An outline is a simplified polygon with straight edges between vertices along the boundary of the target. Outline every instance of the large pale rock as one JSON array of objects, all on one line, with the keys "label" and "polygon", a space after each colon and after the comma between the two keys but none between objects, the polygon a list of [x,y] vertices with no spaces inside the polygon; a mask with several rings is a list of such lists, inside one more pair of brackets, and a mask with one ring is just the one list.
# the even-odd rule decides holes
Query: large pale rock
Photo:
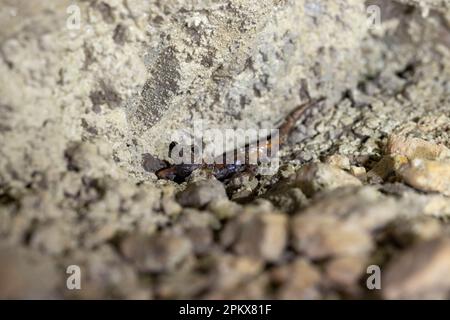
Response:
[{"label": "large pale rock", "polygon": [[136,135],[136,141],[151,153],[166,157],[173,130],[181,130],[183,134],[189,132],[198,137],[198,132],[192,132],[194,118],[205,120],[203,127],[214,128],[274,128],[279,119],[310,95],[314,97],[325,93],[330,103],[340,98],[342,91],[356,84],[356,76],[360,71],[360,43],[366,32],[367,20],[362,0],[342,0],[334,1],[312,0],[286,1],[260,0],[223,0],[219,1],[189,1],[182,3],[170,0],[157,18],[165,23],[153,24],[154,36],[146,57],[149,74],[142,91],[127,106],[128,121]]}]

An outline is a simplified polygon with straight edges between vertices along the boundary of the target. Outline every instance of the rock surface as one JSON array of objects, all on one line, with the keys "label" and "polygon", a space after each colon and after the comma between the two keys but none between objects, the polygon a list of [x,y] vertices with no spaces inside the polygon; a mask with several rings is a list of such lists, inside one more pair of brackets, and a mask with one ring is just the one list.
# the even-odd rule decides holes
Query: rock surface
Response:
[{"label": "rock surface", "polygon": [[228,198],[223,184],[216,180],[210,180],[208,181],[201,181],[190,184],[188,187],[177,195],[177,199],[180,204],[187,207],[194,207],[199,208],[203,207],[207,205],[214,200],[224,199]]},{"label": "rock surface", "polygon": [[410,185],[420,190],[430,192],[438,192],[450,197],[450,161],[431,161],[416,159],[405,165],[404,165],[399,169],[398,173],[403,180]]},{"label": "rock surface", "polygon": [[[0,265],[0,298],[141,299],[247,299],[450,298],[448,276],[450,196],[448,184],[450,137],[450,8],[445,0],[297,0],[293,1],[251,0],[130,0],[49,1],[0,0]],[[310,109],[296,124],[281,151],[279,171],[269,175],[254,174],[253,168],[222,182],[213,179],[209,170],[199,169],[181,184],[157,179],[155,172],[167,165],[169,151],[177,145],[192,145],[191,138],[202,134],[192,129],[275,129],[292,109],[311,98],[326,97],[323,107]],[[366,286],[367,268],[373,264],[381,269],[382,290],[371,290]],[[80,267],[82,290],[68,290],[66,268],[71,265]],[[202,144],[209,147],[214,142],[205,138]]]},{"label": "rock surface", "polygon": [[444,238],[426,241],[415,246],[407,251],[402,255],[394,259],[388,267],[384,281],[387,286],[382,290],[385,297],[389,299],[441,299],[446,297],[450,288],[450,282],[447,276],[450,265],[450,244],[449,239]]}]

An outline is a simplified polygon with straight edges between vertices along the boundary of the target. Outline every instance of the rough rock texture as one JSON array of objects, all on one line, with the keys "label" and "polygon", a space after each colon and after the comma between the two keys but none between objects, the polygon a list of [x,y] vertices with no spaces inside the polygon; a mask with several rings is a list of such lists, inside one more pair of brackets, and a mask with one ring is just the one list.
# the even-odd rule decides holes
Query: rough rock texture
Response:
[{"label": "rough rock texture", "polygon": [[288,240],[287,225],[288,220],[286,216],[280,213],[272,212],[261,212],[261,209],[250,208],[243,212],[235,219],[228,223],[223,232],[221,242],[226,247],[231,246],[237,254],[247,256],[255,256],[272,262],[280,259],[285,249]]},{"label": "rough rock texture", "polygon": [[[170,135],[161,136],[161,132],[178,129],[189,132],[185,122],[195,119],[205,121],[204,126],[221,128],[274,127],[281,116],[310,96],[316,97],[326,94],[331,104],[339,98],[345,89],[356,85],[361,53],[359,46],[367,28],[362,0],[314,1],[236,0],[222,1],[203,1],[188,1],[184,4],[170,0],[165,9],[172,14],[155,17],[162,22],[155,26],[155,34],[146,57],[149,71],[149,76],[139,96],[130,102],[127,114],[134,131],[138,132],[136,139],[144,147],[162,157],[167,155]],[[352,15],[352,19],[335,19],[335,15],[342,16]]]},{"label": "rough rock texture", "polygon": [[[260,0],[170,0],[50,1],[0,0],[0,242],[0,298],[203,299],[249,299],[450,298],[448,281],[450,196],[448,183],[450,138],[450,9],[447,1],[431,0]],[[296,126],[282,150],[279,171],[270,176],[254,175],[250,169],[226,181],[212,179],[209,170],[197,170],[183,183],[158,180],[154,172],[166,166],[171,142],[188,143],[196,120],[203,120],[203,128],[274,128],[297,104],[321,95],[328,98],[322,107],[308,111]],[[80,266],[82,290],[67,289],[67,266]],[[375,265],[381,267],[381,290],[367,289],[368,267]],[[179,128],[180,136],[173,140],[172,134]]]},{"label": "rough rock texture", "polygon": [[422,191],[437,192],[450,197],[450,161],[442,162],[417,159],[410,163],[402,166],[399,170],[400,177],[408,184]]},{"label": "rough rock texture", "polygon": [[450,265],[450,244],[448,239],[434,239],[420,244],[409,250],[399,257],[394,260],[387,268],[385,281],[387,285],[383,292],[387,299],[417,299],[421,298],[432,299],[441,299],[447,297],[450,287],[447,275]]},{"label": "rough rock texture", "polygon": [[180,204],[187,207],[195,207],[200,208],[205,206],[211,202],[220,199],[227,198],[226,192],[223,184],[216,180],[209,180],[207,181],[201,181],[192,183],[184,190],[177,195],[177,199]]}]

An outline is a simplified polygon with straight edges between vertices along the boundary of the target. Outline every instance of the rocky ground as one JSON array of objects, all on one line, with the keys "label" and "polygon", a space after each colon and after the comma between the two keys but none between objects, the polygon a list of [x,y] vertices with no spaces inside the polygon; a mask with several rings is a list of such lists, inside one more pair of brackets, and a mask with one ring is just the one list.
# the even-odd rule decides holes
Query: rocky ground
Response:
[{"label": "rocky ground", "polygon": [[[348,0],[344,1],[298,0],[144,1],[136,0],[35,2],[0,0],[0,298],[241,299],[343,299],[450,298],[450,88],[450,7],[445,0]],[[273,128],[298,104],[323,95],[328,100],[299,121],[282,152],[281,168],[272,176],[241,175],[219,182],[203,170],[197,170],[183,184],[157,179],[155,172],[167,158],[171,130],[184,129],[199,117],[215,128]],[[67,267],[75,265],[81,269],[81,290],[67,289]],[[373,281],[377,266],[381,272],[381,289],[370,287]],[[373,18],[374,8],[380,10],[379,20]]]}]

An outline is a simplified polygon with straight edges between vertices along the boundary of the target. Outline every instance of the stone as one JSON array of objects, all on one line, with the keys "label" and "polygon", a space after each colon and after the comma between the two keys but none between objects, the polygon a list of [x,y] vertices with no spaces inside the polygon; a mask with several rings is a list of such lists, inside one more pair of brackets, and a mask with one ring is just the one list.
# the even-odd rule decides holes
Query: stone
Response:
[{"label": "stone", "polygon": [[[167,148],[172,138],[168,131],[186,130],[193,120],[193,115],[208,122],[208,127],[233,128],[257,128],[261,126],[272,128],[279,119],[280,114],[287,114],[292,108],[308,99],[308,95],[315,97],[326,81],[326,95],[330,101],[339,100],[342,92],[349,87],[356,86],[357,76],[362,68],[360,44],[367,31],[363,0],[337,0],[332,3],[315,0],[305,0],[289,2],[268,0],[228,0],[219,2],[209,1],[189,4],[177,1],[162,5],[152,3],[148,9],[152,17],[165,23],[150,23],[152,30],[151,40],[147,47],[146,65],[149,72],[144,86],[132,101],[127,103],[127,117],[138,144],[162,159],[167,156]],[[344,26],[334,17],[352,15]],[[327,39],[325,47],[323,38]]]},{"label": "stone", "polygon": [[70,249],[75,244],[71,241],[70,232],[70,227],[66,225],[62,225],[57,223],[53,223],[45,226],[37,227],[31,238],[30,243],[31,247],[51,255],[57,255],[62,254],[66,250]]},{"label": "stone", "polygon": [[395,257],[389,264],[383,273],[384,277],[383,281],[384,287],[382,290],[383,297],[387,299],[446,299],[450,290],[450,279],[448,275],[450,268],[450,240],[447,238],[439,238],[422,242],[414,246],[403,253]]},{"label": "stone", "polygon": [[212,201],[208,204],[207,209],[213,213],[217,218],[222,220],[226,219],[230,219],[238,214],[242,211],[242,207],[238,204],[227,199],[223,198],[219,199],[216,199]]},{"label": "stone", "polygon": [[299,220],[303,216],[317,216],[318,220],[321,217],[330,217],[326,219],[335,219],[348,222],[350,224],[371,231],[381,228],[400,216],[405,215],[413,215],[413,208],[418,205],[407,206],[403,203],[397,202],[392,198],[386,196],[373,187],[366,186],[364,187],[352,187],[337,189],[325,194],[322,194],[314,198],[306,209],[298,211],[293,217],[293,221],[298,218]]},{"label": "stone", "polygon": [[450,4],[445,0],[396,0],[398,1],[410,4],[412,4],[422,9],[423,15],[426,16],[428,15],[431,9],[438,10],[442,10],[443,12],[447,11],[447,13],[450,9]]},{"label": "stone", "polygon": [[413,219],[399,219],[390,225],[390,228],[387,228],[385,235],[391,240],[403,247],[406,248],[412,244],[426,241],[438,238],[445,232],[443,226],[435,218],[424,215]]},{"label": "stone", "polygon": [[312,196],[318,192],[327,191],[346,186],[358,186],[362,185],[360,180],[348,173],[331,165],[320,163],[311,163],[300,168],[292,179],[292,184],[299,187],[307,196]]},{"label": "stone", "polygon": [[352,223],[340,221],[337,217],[329,215],[322,215],[319,213],[302,214],[295,217],[291,223],[293,237],[292,244],[298,253],[303,254],[311,259],[322,259],[342,256],[367,254],[372,250],[374,245],[370,233],[359,225]]},{"label": "stone", "polygon": [[158,279],[158,283],[154,288],[155,296],[159,299],[188,299],[192,297],[203,297],[204,294],[210,290],[214,283],[214,259],[210,256],[200,259],[192,259],[188,261],[184,267],[177,271],[166,274],[162,274]]},{"label": "stone", "polygon": [[292,186],[289,180],[283,180],[271,187],[263,196],[263,198],[268,200],[275,206],[280,210],[284,212],[291,213],[297,211],[301,208],[308,204],[309,200],[307,198],[300,188]]},{"label": "stone", "polygon": [[185,234],[192,244],[193,250],[195,254],[206,254],[214,244],[214,236],[213,232],[210,228],[204,227],[191,227],[185,230]]},{"label": "stone", "polygon": [[192,253],[192,243],[184,236],[168,233],[163,233],[161,234],[156,234],[151,236],[137,235],[130,236],[126,238],[121,242],[120,247],[122,254],[128,259],[142,272],[150,272],[154,273],[167,272],[176,268],[178,264],[182,262],[186,257]]},{"label": "stone", "polygon": [[329,156],[325,159],[325,163],[331,165],[332,165],[344,170],[350,170],[351,165],[350,160],[347,156],[342,155],[338,154],[334,154],[334,155]]},{"label": "stone", "polygon": [[444,194],[442,195],[450,196],[450,161],[436,161],[430,160],[416,159],[409,162],[408,164],[401,166],[397,173],[407,184],[419,190],[427,192],[438,192]]},{"label": "stone", "polygon": [[408,158],[402,155],[388,155],[390,156],[385,156],[378,162],[375,165],[367,174],[368,181],[373,184],[380,184],[387,180],[391,176],[404,164],[408,163]]},{"label": "stone", "polygon": [[277,267],[271,271],[271,277],[273,282],[279,287],[276,293],[276,299],[289,300],[304,300],[319,299],[321,298],[320,287],[322,276],[319,269],[306,260],[301,258],[296,260],[288,265]]},{"label": "stone", "polygon": [[433,142],[434,141],[427,141],[423,139],[414,137],[404,136],[396,134],[393,134],[389,136],[388,142],[386,148],[386,153],[389,155],[400,155],[405,157],[411,160],[416,158],[433,160],[442,158],[450,156],[450,150],[445,145]]},{"label": "stone", "polygon": [[214,243],[214,230],[220,229],[221,224],[218,220],[212,213],[205,211],[201,212],[196,209],[184,209],[184,210],[178,221],[178,227],[183,230],[179,231],[190,240],[193,250],[196,254],[203,254],[210,250]]},{"label": "stone", "polygon": [[164,168],[167,166],[165,162],[148,153],[142,155],[142,165],[145,171],[149,172],[154,173],[159,170]]},{"label": "stone", "polygon": [[359,287],[359,281],[362,276],[366,274],[366,269],[368,265],[368,261],[367,256],[363,255],[357,255],[353,256],[349,256],[339,257],[328,262],[326,265],[324,273],[327,278],[336,286],[338,286],[341,290],[349,292],[353,291],[354,292],[358,290],[354,287]]},{"label": "stone", "polygon": [[344,256],[366,255],[370,253],[374,247],[372,232],[381,228],[402,217],[415,217],[421,214],[429,202],[425,199],[406,196],[400,200],[395,200],[391,197],[385,196],[375,188],[366,186],[366,187],[355,187],[341,188],[315,197],[307,208],[299,211],[293,216],[290,223],[291,237],[291,243],[298,253],[304,254],[311,259],[320,259]]},{"label": "stone", "polygon": [[0,244],[0,299],[55,299],[60,298],[57,289],[61,288],[65,285],[64,274],[65,270],[58,270],[53,262],[48,258],[36,252],[19,247],[5,244]]},{"label": "stone", "polygon": [[185,190],[181,191],[177,196],[177,200],[181,205],[189,207],[200,208],[204,207],[214,200],[223,199],[227,199],[227,196],[224,185],[220,182],[216,180],[203,180],[194,183],[188,184]]},{"label": "stone", "polygon": [[427,196],[427,200],[428,200],[425,206],[423,211],[425,215],[428,215],[438,217],[446,218],[446,217],[450,216],[450,198],[441,195],[438,195],[434,196]]},{"label": "stone", "polygon": [[277,213],[270,213],[266,212],[260,213],[248,212],[244,212],[228,223],[221,235],[221,242],[226,247],[232,247],[233,251],[242,256],[250,256],[260,258],[267,261],[275,261],[280,258],[287,244],[287,238],[288,220],[285,214]]},{"label": "stone", "polygon": [[355,166],[351,166],[350,171],[350,173],[361,181],[365,181],[367,178],[367,173],[365,168],[363,167]]},{"label": "stone", "polygon": [[81,290],[69,290],[65,287],[64,294],[64,299],[79,299],[83,300],[94,299],[100,296],[106,299],[128,299],[147,300],[152,298],[152,290],[144,287],[140,281],[138,271],[133,265],[129,263],[110,245],[102,245],[92,250],[84,250],[80,249],[72,251],[63,258],[63,266],[76,265],[80,267],[81,273]]},{"label": "stone", "polygon": [[214,257],[213,266],[213,280],[214,278],[213,288],[218,291],[226,291],[232,289],[237,288],[244,283],[246,283],[255,278],[263,269],[263,264],[261,260],[245,256],[236,256],[228,254],[222,252],[220,255]]}]

